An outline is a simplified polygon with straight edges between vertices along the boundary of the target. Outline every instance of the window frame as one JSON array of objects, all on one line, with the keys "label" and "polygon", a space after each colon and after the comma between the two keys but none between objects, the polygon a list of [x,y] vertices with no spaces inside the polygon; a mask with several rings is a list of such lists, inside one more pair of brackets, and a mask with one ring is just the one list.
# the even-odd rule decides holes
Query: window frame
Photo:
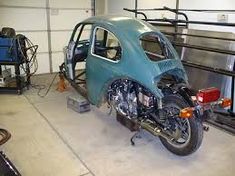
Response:
[{"label": "window frame", "polygon": [[[91,53],[91,55],[99,58],[113,63],[117,63],[120,62],[123,55],[123,54],[122,50],[123,52],[122,46],[119,39],[118,38],[114,33],[109,30],[105,28],[100,26],[96,26],[93,31],[92,38]],[[115,61],[111,59],[98,55],[94,53],[95,41],[95,36],[97,29],[102,29],[110,33],[117,39],[119,44],[121,48],[121,56],[119,60]]]},{"label": "window frame", "polygon": [[[153,60],[148,57],[147,53],[142,46],[141,42],[141,38],[145,37],[144,36],[153,34],[154,35],[158,38],[158,41],[155,43],[158,43],[163,53],[163,55],[156,54],[157,58],[158,57],[162,60],[166,59],[170,59],[168,54],[167,56],[165,52],[167,51],[164,51],[164,47],[160,40],[164,40],[159,36],[160,35],[154,32],[147,32],[143,34],[139,37],[140,44],[139,42],[141,49],[142,47],[143,51],[147,58],[151,60],[152,62]],[[171,50],[172,49],[168,48],[168,52],[171,52],[171,55],[174,55]],[[162,58],[160,57],[164,56],[164,58]],[[153,53],[154,54],[155,56],[155,53]],[[152,42],[154,42],[153,40]],[[167,43],[166,44],[167,46]]]},{"label": "window frame", "polygon": [[[72,32],[72,34],[70,38],[69,42],[74,41],[75,42],[80,39],[82,32],[84,28],[84,26],[89,25],[91,25],[91,34],[92,32],[92,28],[94,24],[95,23],[85,23],[81,22],[83,23],[78,23],[74,28]],[[78,32],[79,32],[76,38],[75,37],[77,33]],[[81,29],[78,28],[81,26]]]},{"label": "window frame", "polygon": [[[72,42],[74,42],[74,46],[72,51],[72,55],[76,54],[75,53],[75,51],[77,47],[82,34],[84,30],[84,27],[87,25],[91,25],[91,30],[90,35],[91,35],[93,31],[92,31],[94,23],[88,23],[84,22],[86,23],[80,22],[82,23],[78,23],[74,28],[71,36],[69,41],[69,45]],[[92,42],[91,40],[90,42],[90,36],[89,39],[88,39],[91,46]],[[77,33],[78,31],[78,35],[76,35]],[[81,27],[80,29],[78,28]]]}]

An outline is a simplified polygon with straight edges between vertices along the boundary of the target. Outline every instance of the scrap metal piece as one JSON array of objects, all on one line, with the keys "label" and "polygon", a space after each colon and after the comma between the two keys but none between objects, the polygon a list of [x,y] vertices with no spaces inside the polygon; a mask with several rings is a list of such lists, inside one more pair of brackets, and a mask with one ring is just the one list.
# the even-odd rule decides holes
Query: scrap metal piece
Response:
[{"label": "scrap metal piece", "polygon": [[21,176],[21,175],[14,165],[13,164],[6,156],[1,150],[0,155],[0,175],[3,176]]}]

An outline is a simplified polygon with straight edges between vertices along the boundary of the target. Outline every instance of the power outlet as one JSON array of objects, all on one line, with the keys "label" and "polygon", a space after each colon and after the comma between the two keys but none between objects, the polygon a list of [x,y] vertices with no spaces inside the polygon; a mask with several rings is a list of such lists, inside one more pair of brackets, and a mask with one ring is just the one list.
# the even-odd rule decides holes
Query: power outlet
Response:
[{"label": "power outlet", "polygon": [[224,23],[228,22],[228,14],[218,14],[217,17],[217,21],[220,22],[226,22]]}]

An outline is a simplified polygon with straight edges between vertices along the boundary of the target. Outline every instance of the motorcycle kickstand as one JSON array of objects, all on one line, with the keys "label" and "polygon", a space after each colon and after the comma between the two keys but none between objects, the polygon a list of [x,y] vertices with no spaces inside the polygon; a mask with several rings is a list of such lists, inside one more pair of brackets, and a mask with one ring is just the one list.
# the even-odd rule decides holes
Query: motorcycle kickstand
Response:
[{"label": "motorcycle kickstand", "polygon": [[107,105],[108,109],[110,109],[108,113],[109,117],[112,113],[113,107],[111,105]]},{"label": "motorcycle kickstand", "polygon": [[132,146],[135,146],[135,139],[140,139],[141,137],[140,132],[142,131],[139,130],[136,132],[135,133],[131,138],[130,141]]}]

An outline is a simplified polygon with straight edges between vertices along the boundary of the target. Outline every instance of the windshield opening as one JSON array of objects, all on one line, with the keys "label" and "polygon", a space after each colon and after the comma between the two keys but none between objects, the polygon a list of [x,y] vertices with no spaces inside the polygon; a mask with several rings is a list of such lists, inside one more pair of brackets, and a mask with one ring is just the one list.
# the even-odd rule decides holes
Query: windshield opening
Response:
[{"label": "windshield opening", "polygon": [[153,34],[151,33],[149,34],[143,35],[140,39],[141,45],[145,53],[148,57],[150,60],[155,61],[159,61],[161,60],[173,58],[173,56],[171,52],[167,46],[167,44],[161,39],[160,38],[157,34]]}]

